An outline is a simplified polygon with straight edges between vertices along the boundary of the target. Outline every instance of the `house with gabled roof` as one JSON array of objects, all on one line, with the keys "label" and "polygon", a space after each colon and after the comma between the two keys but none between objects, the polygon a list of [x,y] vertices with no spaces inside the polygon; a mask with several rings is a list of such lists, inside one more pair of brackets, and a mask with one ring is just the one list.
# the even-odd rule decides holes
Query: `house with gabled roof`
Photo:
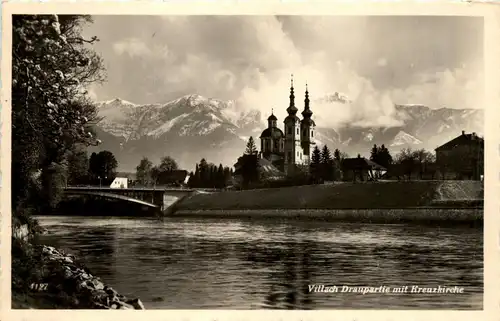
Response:
[{"label": "house with gabled roof", "polygon": [[484,173],[484,139],[480,137],[474,132],[467,134],[462,130],[462,134],[438,147],[435,149],[436,153],[436,163],[440,171],[445,179],[467,179],[480,180]]},{"label": "house with gabled roof", "polygon": [[358,179],[361,181],[365,181],[376,178],[375,172],[380,172],[388,170],[380,165],[370,160],[365,158],[359,155],[355,158],[347,158],[343,159],[341,163],[342,175],[342,180],[347,181],[355,181]]}]

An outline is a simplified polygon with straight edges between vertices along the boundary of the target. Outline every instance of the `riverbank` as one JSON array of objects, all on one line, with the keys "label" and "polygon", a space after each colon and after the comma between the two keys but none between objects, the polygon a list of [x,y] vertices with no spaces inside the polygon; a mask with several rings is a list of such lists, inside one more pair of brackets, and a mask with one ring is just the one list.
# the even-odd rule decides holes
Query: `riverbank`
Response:
[{"label": "riverbank", "polygon": [[471,221],[482,220],[483,183],[476,181],[387,181],[385,182],[348,183],[339,183],[328,185],[316,185],[289,187],[276,189],[267,189],[236,191],[227,191],[210,194],[195,194],[176,204],[176,211],[171,215],[192,215],[253,216],[292,217],[305,217],[332,220],[350,220],[368,222],[391,222],[425,220],[448,220]]},{"label": "riverbank", "polygon": [[192,217],[217,218],[260,219],[264,220],[271,219],[279,220],[283,219],[321,221],[326,222],[361,223],[384,224],[393,224],[412,223],[427,224],[435,226],[460,225],[467,225],[473,227],[481,227],[483,223],[483,210],[479,208],[462,209],[438,208],[416,208],[414,209],[342,209],[338,210],[312,209],[248,210],[188,210],[177,211],[174,216],[181,217]]},{"label": "riverbank", "polygon": [[143,310],[144,306],[139,299],[130,299],[118,293],[111,287],[105,284],[72,255],[46,245],[34,245],[24,240],[14,237],[12,253],[12,309],[134,309]]}]

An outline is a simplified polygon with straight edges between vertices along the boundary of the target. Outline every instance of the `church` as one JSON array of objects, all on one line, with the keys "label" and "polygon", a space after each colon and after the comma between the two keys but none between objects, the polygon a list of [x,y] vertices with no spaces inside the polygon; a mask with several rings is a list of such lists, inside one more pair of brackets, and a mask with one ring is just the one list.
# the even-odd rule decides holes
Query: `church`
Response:
[{"label": "church", "polygon": [[293,83],[292,77],[290,91],[290,101],[287,110],[288,115],[284,120],[284,133],[277,125],[278,118],[272,112],[268,119],[268,126],[262,133],[260,137],[261,143],[261,157],[266,159],[272,163],[275,167],[286,174],[291,172],[298,165],[309,165],[312,152],[315,144],[314,137],[315,122],[311,119],[312,115],[307,84],[305,93],[304,108],[302,112],[303,120],[297,116],[298,109],[295,105],[295,99]]}]

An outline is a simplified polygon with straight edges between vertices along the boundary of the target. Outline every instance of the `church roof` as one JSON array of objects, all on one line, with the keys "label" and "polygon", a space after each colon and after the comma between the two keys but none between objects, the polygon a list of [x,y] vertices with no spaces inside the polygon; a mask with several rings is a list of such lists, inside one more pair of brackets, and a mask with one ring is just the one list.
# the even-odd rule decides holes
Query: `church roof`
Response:
[{"label": "church roof", "polygon": [[303,118],[305,119],[301,120],[301,123],[307,124],[306,123],[313,126],[316,126],[315,122],[313,122],[315,121],[309,118]]},{"label": "church roof", "polygon": [[268,118],[268,120],[275,120],[276,122],[277,118],[274,114],[271,114]]},{"label": "church roof", "polygon": [[271,128],[266,128],[262,133],[260,137],[261,138],[282,138],[284,135],[280,128],[274,127],[269,127]]},{"label": "church roof", "polygon": [[288,115],[284,120],[284,122],[286,122],[290,120],[293,120],[297,122],[300,122],[300,118],[298,116],[294,115]]}]

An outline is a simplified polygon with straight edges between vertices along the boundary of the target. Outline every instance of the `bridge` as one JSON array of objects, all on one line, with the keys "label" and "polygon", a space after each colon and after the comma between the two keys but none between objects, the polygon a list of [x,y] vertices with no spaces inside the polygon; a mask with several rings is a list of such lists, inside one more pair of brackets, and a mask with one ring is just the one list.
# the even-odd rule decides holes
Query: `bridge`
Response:
[{"label": "bridge", "polygon": [[218,191],[214,189],[201,189],[179,188],[172,188],[168,187],[164,188],[150,188],[144,187],[122,188],[117,188],[93,186],[69,186],[64,189],[65,195],[73,195],[92,196],[104,198],[120,200],[138,204],[153,208],[156,208],[163,212],[178,201],[194,193],[206,193]]}]

